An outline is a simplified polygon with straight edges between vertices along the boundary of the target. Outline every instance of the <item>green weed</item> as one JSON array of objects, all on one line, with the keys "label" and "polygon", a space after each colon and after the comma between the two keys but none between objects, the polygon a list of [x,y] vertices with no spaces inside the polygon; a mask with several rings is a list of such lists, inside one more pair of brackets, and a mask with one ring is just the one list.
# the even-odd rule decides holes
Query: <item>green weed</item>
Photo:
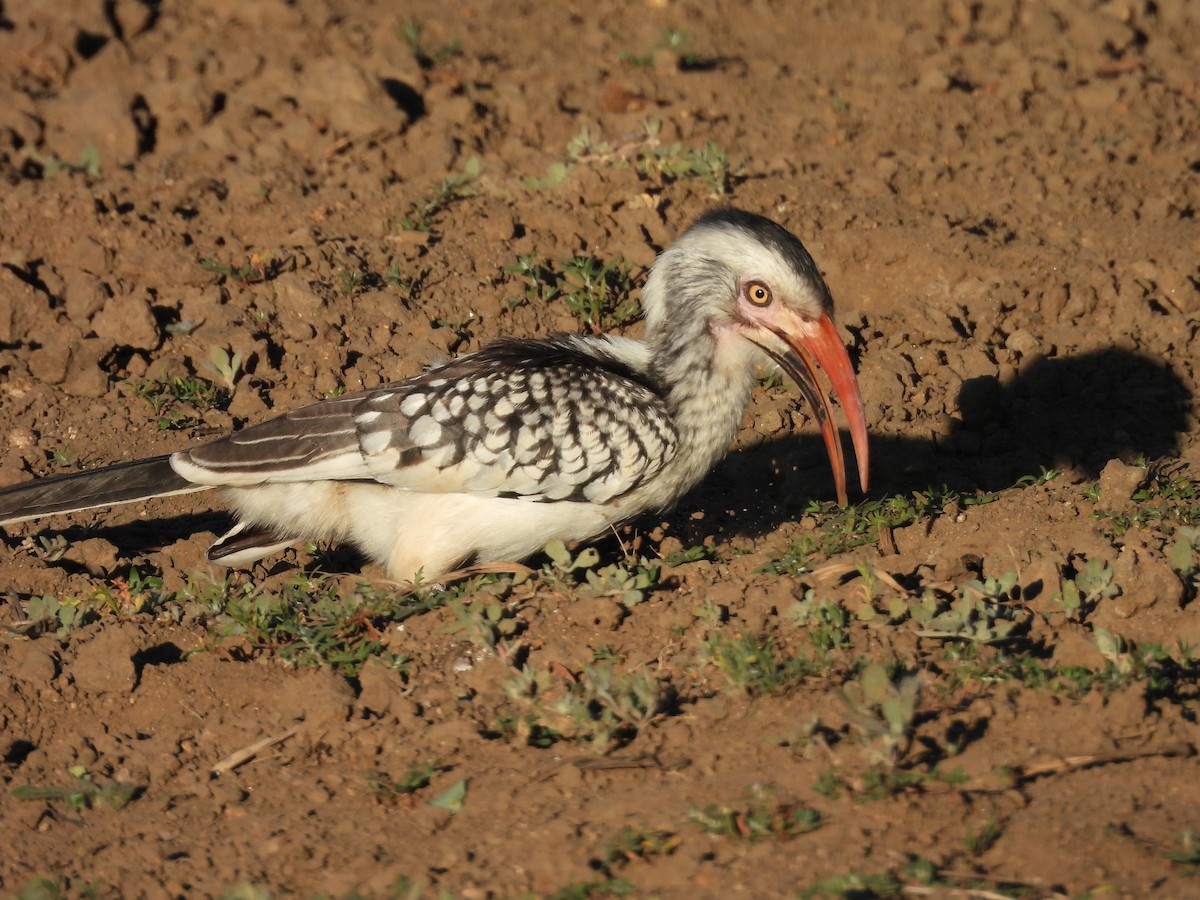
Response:
[{"label": "green weed", "polygon": [[1101,600],[1120,596],[1121,589],[1113,580],[1114,575],[1112,567],[1098,559],[1089,559],[1073,579],[1065,580],[1062,585],[1062,590],[1054,597],[1055,601],[1063,610],[1069,619],[1082,622],[1092,611]]},{"label": "green weed", "polygon": [[657,143],[657,136],[661,129],[661,122],[647,124],[647,128],[651,139],[647,146],[638,153],[635,164],[639,176],[660,186],[680,180],[701,180],[714,195],[723,196],[730,194],[734,186],[746,178],[746,166],[744,162],[736,166],[731,165],[723,149],[714,142],[709,141],[699,148],[685,148],[678,141],[666,147]]},{"label": "green weed", "polygon": [[511,676],[504,686],[516,713],[506,716],[502,731],[533,746],[544,747],[561,740],[570,740],[604,753],[629,742],[659,714],[665,699],[662,687],[654,678],[635,673],[621,674],[606,662],[585,666],[575,675],[557,666],[553,671],[527,665]]},{"label": "green weed", "polygon": [[1184,875],[1191,877],[1200,875],[1200,840],[1198,840],[1196,831],[1190,828],[1182,832],[1178,837],[1180,849],[1176,851],[1171,851],[1164,854],[1165,858],[1177,866]]},{"label": "green weed", "polygon": [[563,263],[560,295],[567,308],[580,319],[590,331],[601,332],[628,324],[640,315],[640,304],[632,296],[635,286],[630,267],[622,260],[607,262],[591,256],[577,256]]},{"label": "green weed", "polygon": [[230,400],[228,391],[209,380],[198,376],[159,376],[125,383],[132,391],[134,396],[145,401],[158,419],[158,430],[176,430],[201,424],[198,414],[215,408],[224,409]]},{"label": "green weed", "polygon": [[677,55],[679,60],[679,67],[686,70],[697,67],[701,64],[699,57],[685,51],[690,42],[690,36],[687,31],[673,28],[666,28],[657,42],[646,53],[636,54],[625,51],[620,53],[621,60],[632,66],[639,67],[648,67],[653,65],[656,54],[664,50],[669,51]]},{"label": "green weed", "polygon": [[471,156],[466,162],[462,173],[445,178],[426,196],[411,206],[400,220],[399,227],[406,231],[432,232],[442,212],[454,202],[473,196],[474,190],[468,186],[478,178],[482,170],[482,165],[478,157]]},{"label": "green weed", "polygon": [[99,152],[94,146],[89,144],[82,149],[78,163],[70,163],[55,154],[42,154],[27,145],[20,151],[27,161],[38,168],[38,175],[45,180],[54,179],[59,173],[78,174],[91,178],[98,178],[102,174]]},{"label": "green weed", "polygon": [[140,788],[132,783],[118,780],[96,782],[83,765],[74,765],[67,769],[74,781],[71,785],[60,787],[17,786],[9,792],[17,800],[47,800],[62,801],[68,810],[78,812],[100,806],[116,811],[123,809],[135,798]]},{"label": "green weed", "polygon": [[385,773],[377,773],[369,779],[368,785],[373,795],[382,802],[394,802],[427,787],[437,769],[433,763],[413,764],[399,779],[394,779]]},{"label": "green weed", "polygon": [[399,35],[409,47],[415,60],[421,68],[427,70],[447,61],[461,53],[461,42],[459,38],[454,38],[444,44],[430,45],[424,40],[424,27],[422,23],[413,20],[405,23],[398,30]]},{"label": "green weed", "polygon": [[887,665],[877,661],[867,665],[857,684],[849,684],[837,693],[845,706],[848,721],[860,731],[871,746],[872,754],[882,763],[892,766],[905,751],[911,739],[921,682],[916,674],[903,676],[894,682]]},{"label": "green weed", "polygon": [[1190,527],[1200,525],[1200,480],[1192,477],[1186,463],[1178,461],[1162,461],[1147,465],[1147,475],[1144,483],[1132,496],[1132,511],[1095,510],[1092,515],[1107,522],[1107,529],[1112,537],[1118,537],[1132,528],[1144,529],[1168,522]]},{"label": "green weed", "polygon": [[754,784],[745,803],[735,805],[711,804],[703,808],[693,808],[689,813],[689,820],[703,831],[720,836],[753,842],[770,838],[779,839],[793,837],[814,831],[822,825],[822,819],[818,810],[798,804],[776,800],[771,791]]},{"label": "green weed", "polygon": [[798,655],[779,660],[772,639],[746,634],[731,638],[718,632],[706,637],[700,646],[700,657],[703,664],[710,665],[722,675],[729,687],[753,696],[762,696],[791,687],[804,678],[816,672],[816,666],[806,657]]},{"label": "green weed", "polygon": [[232,394],[234,390],[240,373],[243,360],[242,355],[239,351],[227,350],[220,347],[213,347],[210,351],[209,358],[204,362],[204,366],[217,377],[227,392]]},{"label": "green weed", "polygon": [[272,280],[282,271],[283,261],[272,258],[264,259],[254,252],[243,265],[233,265],[209,258],[200,259],[200,264],[203,269],[244,285]]}]

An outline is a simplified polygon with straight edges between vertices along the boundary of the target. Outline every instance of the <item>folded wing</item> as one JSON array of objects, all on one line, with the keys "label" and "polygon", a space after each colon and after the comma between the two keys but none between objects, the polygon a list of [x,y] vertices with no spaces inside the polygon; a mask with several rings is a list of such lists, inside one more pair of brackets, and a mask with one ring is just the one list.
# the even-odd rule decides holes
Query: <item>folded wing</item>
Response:
[{"label": "folded wing", "polygon": [[603,503],[622,496],[654,476],[674,454],[678,435],[654,383],[632,366],[598,348],[565,338],[553,342],[507,341],[404,382],[312,404],[219,441],[171,457],[175,471],[196,485],[247,486],[263,483],[326,480],[372,480],[410,491],[518,497],[538,501],[576,500]]}]

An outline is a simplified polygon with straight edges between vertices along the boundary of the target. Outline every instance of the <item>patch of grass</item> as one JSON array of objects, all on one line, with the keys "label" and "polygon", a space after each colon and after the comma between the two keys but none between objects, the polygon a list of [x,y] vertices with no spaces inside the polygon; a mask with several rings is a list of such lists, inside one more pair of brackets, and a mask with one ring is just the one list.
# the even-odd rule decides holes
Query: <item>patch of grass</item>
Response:
[{"label": "patch of grass", "polygon": [[1121,588],[1113,580],[1114,573],[1112,567],[1098,559],[1089,559],[1076,576],[1063,582],[1062,589],[1054,598],[1056,603],[1062,608],[1068,619],[1081,622],[1090,614],[1101,600],[1121,595]]},{"label": "patch of grass", "polygon": [[1193,599],[1200,594],[1200,527],[1179,526],[1175,531],[1171,545],[1168,551],[1168,561],[1179,575],[1185,586],[1185,592],[1188,599]]},{"label": "patch of grass", "polygon": [[372,794],[381,802],[395,802],[401,798],[405,798],[428,786],[437,768],[433,763],[413,764],[398,780],[385,773],[377,773],[370,778],[368,783]]},{"label": "patch of grass", "polygon": [[469,185],[478,178],[482,170],[482,165],[478,157],[472,156],[466,162],[462,173],[445,178],[426,196],[412,205],[400,219],[399,227],[405,231],[433,232],[438,219],[443,211],[453,203],[474,195],[474,191]]},{"label": "patch of grass", "polygon": [[200,259],[200,266],[207,271],[213,272],[225,278],[243,285],[267,281],[274,278],[282,271],[283,261],[272,258],[264,258],[257,253],[252,253],[244,264],[236,265],[209,258]]},{"label": "patch of grass", "polygon": [[798,625],[805,628],[808,636],[814,647],[823,657],[827,657],[832,651],[849,645],[849,639],[846,632],[849,622],[849,614],[841,604],[834,600],[819,600],[814,591],[810,589],[788,609],[786,615]]},{"label": "patch of grass", "polygon": [[911,789],[918,789],[931,783],[959,787],[967,784],[968,778],[960,769],[944,772],[936,766],[929,771],[898,769],[884,763],[873,763],[857,774],[850,774],[843,770],[831,768],[822,773],[813,787],[817,793],[833,798],[847,794],[860,803],[877,802],[891,798]]},{"label": "patch of grass", "polygon": [[83,765],[74,765],[67,770],[75,782],[68,786],[35,786],[25,785],[12,788],[10,794],[17,800],[50,800],[63,802],[68,810],[78,812],[100,806],[116,811],[123,809],[136,797],[140,789],[133,783],[118,780],[96,781]]},{"label": "patch of grass", "polygon": [[[544,584],[569,592],[577,590],[594,597],[612,597],[630,608],[642,602],[650,591],[659,586],[660,567],[644,557],[636,557],[598,568],[600,557],[595,548],[586,547],[573,557],[561,540],[553,540],[547,544],[543,551],[549,559],[549,565],[543,568],[541,575]],[[584,578],[581,584],[577,578],[581,572]]]},{"label": "patch of grass", "polygon": [[845,706],[847,718],[862,734],[871,746],[873,755],[882,763],[892,766],[905,751],[911,739],[920,687],[920,679],[916,674],[902,676],[895,680],[887,665],[877,660],[868,665],[863,671],[857,683],[849,684],[837,693]]},{"label": "patch of grass", "polygon": [[345,264],[342,264],[338,271],[338,278],[343,296],[350,297],[357,293],[363,288],[365,276],[363,272],[352,268]]},{"label": "patch of grass", "polygon": [[[1119,511],[1095,510],[1092,517],[1106,521],[1108,531],[1112,537],[1119,537],[1131,528],[1146,529],[1165,523],[1192,527],[1200,525],[1200,480],[1193,477],[1187,464],[1179,461],[1160,461],[1146,465],[1146,480],[1131,497],[1133,509]],[[1094,494],[1098,500],[1098,490]]]},{"label": "patch of grass", "polygon": [[708,140],[701,148],[685,148],[679,141],[665,147],[657,142],[657,136],[661,130],[661,121],[647,125],[651,141],[636,155],[635,167],[640,177],[661,187],[679,180],[701,180],[715,196],[729,196],[734,186],[746,178],[745,162],[735,166],[730,163],[724,150],[714,142]]},{"label": "patch of grass", "polygon": [[680,68],[687,69],[695,68],[701,64],[699,57],[685,51],[690,43],[690,35],[686,30],[671,28],[667,28],[656,43],[645,53],[640,54],[624,51],[620,53],[620,59],[631,66],[640,67],[648,67],[653,65],[656,54],[664,50],[670,51],[678,56]]},{"label": "patch of grass", "polygon": [[[900,528],[920,522],[931,522],[948,510],[989,504],[996,501],[1003,492],[978,492],[967,495],[943,485],[930,487],[907,496],[898,494],[887,498],[867,500],[843,507],[832,501],[810,501],[804,513],[813,519],[813,530],[805,535],[782,558],[760,570],[784,574],[804,574],[812,557],[818,555],[833,556],[859,547],[879,543],[881,530]],[[1043,468],[1040,474],[1020,477],[1007,491],[1044,485],[1061,475],[1057,470]]]},{"label": "patch of grass", "polygon": [[229,392],[209,379],[196,376],[160,376],[138,381],[126,381],[134,396],[145,401],[158,419],[158,430],[176,430],[197,425],[201,420],[197,414],[213,409],[225,409],[230,399]]},{"label": "patch of grass", "polygon": [[533,302],[548,302],[559,295],[558,277],[547,262],[530,254],[516,257],[515,262],[502,267],[501,272],[515,277],[521,285],[521,295],[519,299],[507,302],[510,309]]},{"label": "patch of grass", "polygon": [[771,791],[760,785],[753,785],[745,802],[735,805],[711,804],[703,808],[693,808],[689,813],[689,820],[703,831],[723,837],[753,842],[765,839],[781,839],[794,837],[814,831],[822,825],[822,818],[818,810],[795,803],[776,800]]},{"label": "patch of grass", "polygon": [[409,273],[405,271],[399,262],[393,262],[386,271],[383,279],[386,284],[401,291],[408,300],[416,300],[420,295],[432,271],[426,267],[414,273]]},{"label": "patch of grass", "polygon": [[560,296],[567,307],[591,332],[602,332],[631,323],[641,312],[639,303],[632,295],[636,286],[629,266],[622,260],[607,262],[592,256],[577,256],[563,263]]},{"label": "patch of grass", "polygon": [[964,841],[965,850],[972,856],[980,856],[993,846],[1003,834],[1002,830],[993,817],[989,816],[983,826],[977,831],[969,825]]},{"label": "patch of grass", "polygon": [[276,590],[264,590],[247,583],[229,583],[226,595],[218,601],[216,614],[211,617],[210,633],[217,642],[235,638],[245,641],[251,648],[270,651],[298,666],[330,666],[354,676],[370,656],[378,657],[387,665],[403,670],[407,659],[384,648],[383,629],[419,613],[447,604],[454,595],[433,589],[398,592],[380,591],[365,583],[345,593],[331,577],[298,570]]},{"label": "patch of grass", "polygon": [[806,887],[800,889],[797,894],[800,900],[819,900],[819,898],[846,898],[846,900],[889,900],[903,896],[904,885],[889,872],[881,873],[853,873],[821,879]]},{"label": "patch of grass", "polygon": [[213,347],[210,351],[209,358],[204,362],[204,366],[218,378],[226,391],[231,395],[234,391],[241,369],[243,358],[240,352],[220,347]]},{"label": "patch of grass", "polygon": [[796,655],[781,660],[777,658],[774,642],[769,638],[744,633],[732,639],[718,632],[705,637],[700,649],[701,661],[717,670],[730,688],[754,696],[762,696],[789,688],[802,679],[815,673],[818,669],[808,657]]},{"label": "patch of grass", "polygon": [[37,169],[35,176],[46,180],[56,178],[60,173],[77,174],[93,179],[102,176],[99,152],[94,146],[89,144],[82,149],[78,163],[71,163],[52,153],[43,154],[28,146],[22,148],[21,152],[27,162]]},{"label": "patch of grass", "polygon": [[1190,877],[1200,876],[1200,841],[1195,830],[1188,828],[1177,837],[1181,848],[1176,851],[1170,851],[1164,854],[1165,858],[1178,867],[1183,875]]},{"label": "patch of grass", "polygon": [[422,69],[429,70],[461,53],[461,40],[456,37],[445,43],[433,45],[426,42],[424,35],[424,26],[420,21],[410,20],[402,25],[398,30],[398,36],[402,38],[409,47],[415,60]]},{"label": "patch of grass", "polygon": [[588,746],[600,753],[606,753],[629,742],[658,715],[667,700],[662,685],[654,678],[636,673],[618,673],[608,662],[584,666],[577,674],[560,665],[544,668],[527,665],[508,679],[504,687],[516,712],[505,717],[501,730],[509,736],[543,748],[561,740],[568,740]]},{"label": "patch of grass", "polygon": [[1192,654],[1192,648],[1181,642],[1173,653],[1159,644],[1134,645],[1099,628],[1092,631],[1105,664],[1096,668],[1081,665],[1059,666],[1045,663],[1030,651],[1011,653],[999,648],[969,645],[952,648],[947,654],[944,690],[953,690],[971,683],[994,684],[1013,679],[1032,689],[1064,694],[1074,699],[1080,698],[1092,690],[1113,691],[1139,684],[1144,686],[1148,700],[1164,700],[1176,703],[1188,703],[1200,697],[1200,663]]}]

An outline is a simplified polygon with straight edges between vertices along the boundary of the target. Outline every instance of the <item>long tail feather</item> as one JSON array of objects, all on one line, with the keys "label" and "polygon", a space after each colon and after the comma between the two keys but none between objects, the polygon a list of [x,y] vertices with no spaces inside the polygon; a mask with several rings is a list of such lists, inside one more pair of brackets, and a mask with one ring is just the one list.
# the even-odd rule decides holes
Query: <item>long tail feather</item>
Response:
[{"label": "long tail feather", "polygon": [[193,484],[175,473],[170,464],[168,455],[122,463],[100,469],[50,477],[0,488],[0,526],[54,514],[75,512],[94,508],[138,501],[150,498],[206,490],[210,486]]}]

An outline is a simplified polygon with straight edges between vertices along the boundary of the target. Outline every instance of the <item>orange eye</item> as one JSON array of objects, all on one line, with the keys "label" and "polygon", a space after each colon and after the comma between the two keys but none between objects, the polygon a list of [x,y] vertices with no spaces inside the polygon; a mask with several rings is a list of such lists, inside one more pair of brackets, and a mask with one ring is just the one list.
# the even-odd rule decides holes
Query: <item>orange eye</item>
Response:
[{"label": "orange eye", "polygon": [[771,290],[764,284],[760,282],[751,282],[748,286],[747,293],[747,297],[752,304],[762,307],[768,306],[773,300],[773,296]]}]

